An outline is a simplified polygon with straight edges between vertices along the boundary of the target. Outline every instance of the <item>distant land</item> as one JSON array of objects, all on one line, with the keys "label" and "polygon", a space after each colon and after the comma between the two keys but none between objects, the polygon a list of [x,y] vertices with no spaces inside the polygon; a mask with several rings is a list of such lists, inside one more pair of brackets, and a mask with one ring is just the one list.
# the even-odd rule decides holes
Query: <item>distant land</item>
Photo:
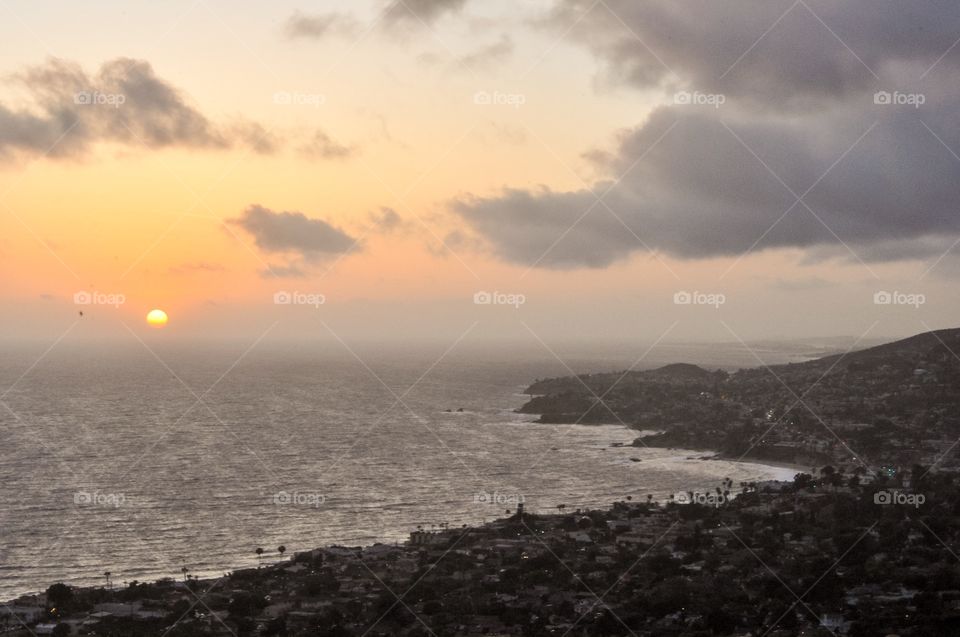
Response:
[{"label": "distant land", "polygon": [[623,424],[640,431],[657,432],[636,438],[635,446],[670,447],[719,451],[724,457],[785,462],[803,465],[852,462],[873,467],[939,463],[960,434],[960,329],[944,329],[860,350],[828,355],[804,362],[758,367],[735,371],[709,370],[685,362],[650,370],[589,374],[538,380],[524,391],[533,397],[517,411],[540,416],[538,423]]}]

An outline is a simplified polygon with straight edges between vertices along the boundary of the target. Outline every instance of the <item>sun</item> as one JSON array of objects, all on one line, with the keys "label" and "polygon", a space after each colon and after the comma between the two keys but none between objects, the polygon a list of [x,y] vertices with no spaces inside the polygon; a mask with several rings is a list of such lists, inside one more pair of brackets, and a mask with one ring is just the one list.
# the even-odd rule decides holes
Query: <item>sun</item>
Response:
[{"label": "sun", "polygon": [[155,328],[162,328],[168,323],[168,316],[163,310],[157,309],[153,309],[146,315],[146,320],[149,325]]}]

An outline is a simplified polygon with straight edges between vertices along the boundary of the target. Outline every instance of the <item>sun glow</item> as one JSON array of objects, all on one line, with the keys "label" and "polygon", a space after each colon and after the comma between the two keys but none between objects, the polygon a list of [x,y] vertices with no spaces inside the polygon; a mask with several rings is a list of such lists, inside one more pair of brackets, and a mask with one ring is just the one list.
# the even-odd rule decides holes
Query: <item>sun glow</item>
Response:
[{"label": "sun glow", "polygon": [[168,316],[163,310],[157,309],[153,309],[146,315],[146,320],[149,325],[155,328],[162,328],[168,323]]}]

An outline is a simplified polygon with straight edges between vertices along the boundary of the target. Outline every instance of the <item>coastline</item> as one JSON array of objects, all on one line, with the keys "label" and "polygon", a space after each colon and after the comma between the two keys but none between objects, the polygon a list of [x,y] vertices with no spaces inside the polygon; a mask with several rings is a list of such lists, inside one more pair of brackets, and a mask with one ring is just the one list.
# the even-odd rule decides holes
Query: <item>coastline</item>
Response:
[{"label": "coastline", "polygon": [[735,457],[718,452],[708,460],[719,460],[764,466],[779,469],[789,470],[795,473],[810,473],[811,470],[815,470],[815,467],[782,461],[745,458],[739,459]]},{"label": "coastline", "polygon": [[[686,462],[693,463],[708,461],[719,461],[745,465],[753,465],[774,475],[766,480],[791,482],[795,473],[808,472],[810,468],[784,462],[772,461],[756,461],[726,456],[715,450],[672,447],[649,447],[653,449],[674,453]],[[335,549],[346,549],[362,552],[375,547],[392,546],[406,546],[411,543],[409,539],[395,542],[377,541],[367,544],[351,545],[335,542],[303,551],[307,553]],[[208,583],[231,577],[235,574],[257,569],[257,566],[234,566],[226,565],[221,568],[208,570],[199,574],[193,582]],[[14,605],[18,600],[42,598],[45,593],[45,589],[22,593],[6,600],[0,600],[0,605]],[[180,582],[178,573],[172,572],[151,580],[141,582],[148,585],[159,585],[165,581]],[[586,512],[609,513],[614,505],[604,505],[599,502],[581,509]],[[529,511],[537,517],[561,517],[565,514],[553,513],[551,509]],[[262,568],[282,567],[291,563],[293,558],[264,564]],[[75,585],[67,583],[78,591],[93,591],[103,587],[95,585]],[[480,530],[498,522],[494,521],[467,525],[467,530]],[[654,502],[664,505],[669,501],[665,498],[655,498]],[[623,427],[620,423],[612,423],[608,426]],[[52,581],[44,583],[44,587],[58,582]],[[415,532],[415,528],[408,528],[407,533]],[[622,445],[621,449],[629,449],[630,445]],[[597,427],[593,423],[583,427]],[[701,485],[689,488],[706,488]],[[631,427],[625,429],[632,431]]]}]

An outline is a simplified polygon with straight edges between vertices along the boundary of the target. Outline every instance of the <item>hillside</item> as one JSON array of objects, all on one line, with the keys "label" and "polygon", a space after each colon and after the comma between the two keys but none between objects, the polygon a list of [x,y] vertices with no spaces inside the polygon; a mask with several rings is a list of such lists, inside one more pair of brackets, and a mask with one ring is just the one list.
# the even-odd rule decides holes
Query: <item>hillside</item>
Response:
[{"label": "hillside", "polygon": [[541,380],[527,389],[535,397],[519,411],[540,414],[542,423],[622,423],[637,429],[662,431],[658,436],[642,438],[637,444],[717,449],[732,455],[808,461],[866,459],[888,462],[936,461],[960,434],[960,328],[920,334],[909,338],[845,354],[836,354],[806,362],[745,369],[729,374],[681,362],[654,370],[596,374]]}]

